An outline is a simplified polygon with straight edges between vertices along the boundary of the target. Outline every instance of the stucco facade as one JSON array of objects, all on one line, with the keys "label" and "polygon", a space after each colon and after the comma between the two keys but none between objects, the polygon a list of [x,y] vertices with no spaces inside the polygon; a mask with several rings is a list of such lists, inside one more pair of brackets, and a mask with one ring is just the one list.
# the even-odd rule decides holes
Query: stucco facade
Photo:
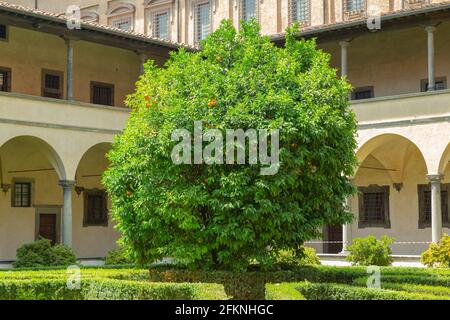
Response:
[{"label": "stucco facade", "polygon": [[[16,3],[35,8],[35,0],[0,2],[0,25],[6,25],[6,39],[0,40],[0,71],[9,70],[9,92],[0,92],[0,261],[13,261],[17,247],[35,239],[39,232],[41,215],[50,214],[56,216],[56,241],[71,245],[79,258],[102,257],[115,246],[118,234],[110,217],[104,225],[86,225],[86,194],[87,190],[102,190],[101,175],[107,166],[106,154],[114,137],[125,125],[128,114],[123,102],[127,94],[132,92],[145,58],[153,59],[161,66],[170,52],[182,44],[196,44],[194,6],[205,1],[89,1],[37,0],[40,11],[9,7],[8,3]],[[447,57],[450,47],[447,37],[450,30],[450,5],[442,1],[423,1],[410,8],[409,1],[367,1],[362,12],[348,13],[342,0],[310,0],[309,20],[302,27],[304,38],[317,37],[318,47],[329,53],[331,63],[355,88],[354,93],[363,90],[367,99],[350,101],[359,124],[356,153],[360,162],[353,178],[354,185],[361,188],[380,186],[388,189],[388,223],[383,226],[369,226],[361,224],[361,193],[348,200],[354,216],[353,224],[342,227],[337,239],[332,239],[327,226],[319,243],[311,243],[321,252],[331,252],[327,241],[349,244],[354,237],[389,235],[396,238],[393,250],[395,254],[418,255],[443,232],[450,233],[447,222],[436,219],[442,208],[437,203],[439,193],[436,188],[450,183],[450,92],[447,88],[450,66]],[[292,21],[289,0],[265,0],[258,2],[258,17],[263,33],[271,35],[274,42],[283,45],[283,31]],[[241,15],[240,0],[210,0],[211,30],[217,27],[222,19],[231,19],[238,28]],[[62,75],[61,99],[43,97],[43,70],[53,70]],[[67,30],[65,17],[58,17],[73,1],[80,6],[83,18],[94,23],[83,24],[81,30]],[[92,83],[113,84],[113,106],[104,106],[93,103]],[[166,10],[171,14],[168,39],[153,38],[153,14]],[[12,205],[15,182],[25,181],[31,185],[31,206],[17,207]],[[431,181],[431,222],[427,225],[421,224],[419,186],[429,186]],[[381,10],[381,30],[369,30],[365,24],[369,9],[375,5]],[[113,24],[131,14],[132,29],[123,31],[103,26]],[[409,10],[416,10],[416,15],[408,15]]]}]

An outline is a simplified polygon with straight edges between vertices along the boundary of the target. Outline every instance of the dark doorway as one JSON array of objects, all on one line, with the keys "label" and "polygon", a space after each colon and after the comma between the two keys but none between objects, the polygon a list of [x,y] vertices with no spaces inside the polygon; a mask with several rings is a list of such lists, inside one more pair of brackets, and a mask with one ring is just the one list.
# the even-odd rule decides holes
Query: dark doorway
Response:
[{"label": "dark doorway", "polygon": [[40,236],[51,241],[53,246],[56,242],[57,236],[56,231],[57,227],[56,229],[57,223],[56,225],[57,218],[56,214],[40,214],[39,217],[39,236]]},{"label": "dark doorway", "polygon": [[340,253],[342,250],[343,246],[342,242],[343,240],[342,225],[330,225],[326,227],[326,241],[330,241],[324,244],[325,252],[325,253],[334,254]]}]

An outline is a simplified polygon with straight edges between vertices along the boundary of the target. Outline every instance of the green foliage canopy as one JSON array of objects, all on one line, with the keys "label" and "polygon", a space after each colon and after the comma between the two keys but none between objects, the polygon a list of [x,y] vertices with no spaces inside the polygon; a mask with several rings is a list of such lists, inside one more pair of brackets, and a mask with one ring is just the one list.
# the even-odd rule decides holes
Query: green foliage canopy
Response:
[{"label": "green foliage canopy", "polygon": [[[127,104],[132,109],[131,116],[123,133],[116,138],[109,156],[111,165],[102,179],[113,201],[113,215],[122,234],[122,241],[142,264],[167,256],[183,260],[194,268],[236,270],[245,270],[255,260],[263,266],[274,263],[277,250],[298,248],[303,242],[320,236],[320,227],[326,224],[339,224],[351,221],[351,214],[341,205],[354,190],[346,177],[352,175],[356,160],[354,155],[356,126],[354,114],[348,108],[349,84],[336,76],[336,70],[329,66],[329,55],[317,49],[314,40],[296,40],[296,28],[288,29],[285,47],[276,47],[267,36],[260,36],[258,24],[252,22],[244,25],[238,33],[229,21],[225,22],[202,43],[202,49],[197,52],[188,52],[182,49],[172,55],[163,68],[158,68],[151,60],[145,65],[145,73],[138,82],[135,93],[128,97]],[[184,128],[192,132],[196,120],[203,121],[203,128],[228,129],[280,129],[280,168],[277,174],[270,176],[260,174],[261,165],[186,165],[176,165],[172,162],[171,151],[178,142],[170,140],[174,129]]]}]

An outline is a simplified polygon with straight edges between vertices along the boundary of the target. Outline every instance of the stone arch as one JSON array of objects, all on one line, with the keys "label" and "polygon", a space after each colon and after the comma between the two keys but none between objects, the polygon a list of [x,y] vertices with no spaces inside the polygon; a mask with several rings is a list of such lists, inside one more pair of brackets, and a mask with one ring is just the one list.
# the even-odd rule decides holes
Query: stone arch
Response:
[{"label": "stone arch", "polygon": [[[77,164],[76,173],[76,177],[77,183],[82,177],[79,169],[85,169],[81,167],[89,161],[91,167],[95,167],[100,166],[101,170],[106,170],[105,163],[107,163],[106,154],[111,148],[111,142],[101,142],[96,144],[89,147],[82,155]],[[88,172],[91,177],[97,177],[101,180],[101,174],[102,173],[98,172],[99,167],[91,170],[96,170],[98,171]],[[85,174],[87,172],[82,172]]]},{"label": "stone arch", "polygon": [[[19,136],[11,137],[0,146],[0,150],[9,144],[17,142],[18,143],[31,143],[39,149],[51,164],[55,170],[60,180],[66,180],[67,178],[66,170],[63,162],[60,156],[57,152],[54,147],[44,140],[38,137],[29,135],[23,135]],[[2,166],[1,170],[2,174],[1,176],[3,177],[3,172],[4,168]]]},{"label": "stone arch", "polygon": [[444,173],[448,166],[450,161],[450,143],[449,143],[443,153],[440,160],[439,165],[439,173]]},{"label": "stone arch", "polygon": [[[402,180],[406,163],[409,157],[412,152],[418,152],[420,160],[423,164],[425,168],[425,173],[428,173],[428,165],[423,153],[416,144],[408,138],[402,135],[389,133],[385,133],[379,135],[373,136],[363,142],[357,151],[356,154],[359,164],[355,171],[355,175],[358,172],[363,162],[370,156],[374,157],[383,167],[390,176],[394,183]],[[390,151],[382,153],[377,156],[376,151],[385,147]]]}]

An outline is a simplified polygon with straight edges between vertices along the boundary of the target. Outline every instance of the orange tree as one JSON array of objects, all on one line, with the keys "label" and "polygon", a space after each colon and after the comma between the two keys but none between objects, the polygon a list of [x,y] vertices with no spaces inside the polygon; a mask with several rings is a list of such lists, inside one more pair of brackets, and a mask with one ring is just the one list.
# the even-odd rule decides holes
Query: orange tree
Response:
[{"label": "orange tree", "polygon": [[[328,224],[342,224],[351,220],[351,214],[341,205],[354,190],[346,177],[353,174],[356,125],[354,115],[348,108],[349,83],[336,76],[336,70],[329,66],[329,55],[317,49],[315,40],[296,40],[296,28],[287,30],[285,47],[276,47],[267,36],[260,36],[258,25],[253,22],[245,24],[238,33],[228,21],[224,21],[218,29],[203,42],[200,50],[192,53],[182,49],[171,55],[164,68],[159,68],[149,61],[145,67],[145,73],[137,83],[136,91],[126,101],[132,112],[125,129],[115,140],[108,156],[111,164],[102,179],[112,199],[112,213],[122,237],[121,241],[140,262],[146,263],[165,257],[173,257],[196,269],[244,271],[252,264],[257,264],[263,268],[274,264],[276,252],[282,249],[295,249],[307,240],[320,237],[321,226]],[[203,121],[203,128],[213,128],[223,132],[227,129],[279,129],[280,165],[276,175],[261,175],[261,164],[174,164],[171,155],[174,147],[178,142],[171,139],[174,130],[183,128],[193,133],[194,121]]]}]

